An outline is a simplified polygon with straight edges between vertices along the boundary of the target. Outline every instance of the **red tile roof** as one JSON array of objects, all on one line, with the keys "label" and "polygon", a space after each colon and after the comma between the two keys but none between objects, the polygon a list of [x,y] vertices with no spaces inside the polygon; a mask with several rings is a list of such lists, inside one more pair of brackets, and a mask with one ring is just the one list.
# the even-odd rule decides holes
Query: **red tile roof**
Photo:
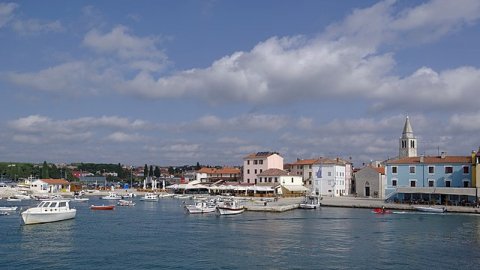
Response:
[{"label": "red tile roof", "polygon": [[50,185],[69,185],[70,183],[64,179],[42,179],[40,180]]},{"label": "red tile roof", "polygon": [[312,165],[316,163],[316,162],[320,160],[318,159],[300,159],[295,162],[290,165]]},{"label": "red tile roof", "polygon": [[389,164],[418,164],[422,163],[429,164],[434,164],[455,163],[470,164],[472,160],[470,156],[446,156],[442,158],[441,156],[426,156],[424,157],[423,158],[423,162],[420,162],[421,157],[410,157],[399,159],[393,160],[386,162]]},{"label": "red tile roof", "polygon": [[274,168],[263,171],[257,175],[260,176],[289,176],[290,174],[290,173],[284,170]]},{"label": "red tile roof", "polygon": [[231,168],[227,167],[223,168],[210,168],[204,167],[197,171],[198,173],[215,174],[240,174],[240,169],[236,168]]}]

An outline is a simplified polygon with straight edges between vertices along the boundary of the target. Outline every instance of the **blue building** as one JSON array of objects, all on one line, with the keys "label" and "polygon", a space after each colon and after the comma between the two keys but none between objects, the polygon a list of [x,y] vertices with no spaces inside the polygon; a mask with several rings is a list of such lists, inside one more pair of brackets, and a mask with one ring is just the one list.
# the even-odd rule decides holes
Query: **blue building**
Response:
[{"label": "blue building", "polygon": [[412,203],[439,204],[469,205],[475,203],[478,193],[474,183],[472,183],[472,156],[448,156],[444,153],[438,156],[417,156],[417,142],[407,116],[402,135],[399,141],[399,158],[386,161],[386,174],[387,182],[385,190],[385,195],[387,200]]}]

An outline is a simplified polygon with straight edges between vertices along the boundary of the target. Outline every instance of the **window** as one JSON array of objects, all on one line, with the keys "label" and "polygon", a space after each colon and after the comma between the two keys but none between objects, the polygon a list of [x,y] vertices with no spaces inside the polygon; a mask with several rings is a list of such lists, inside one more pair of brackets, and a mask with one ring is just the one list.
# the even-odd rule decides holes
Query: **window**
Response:
[{"label": "window", "polygon": [[312,165],[309,165],[309,169],[312,169]]},{"label": "window", "polygon": [[247,160],[247,165],[250,165],[250,160]]},{"label": "window", "polygon": [[396,187],[397,185],[397,180],[392,180],[392,186]]},{"label": "window", "polygon": [[294,178],[291,178],[291,183],[294,183]]},{"label": "window", "polygon": [[257,174],[257,169],[256,170],[255,168],[254,173]]},{"label": "window", "polygon": [[272,183],[270,182],[272,182],[272,178],[270,177],[268,178],[268,182]]},{"label": "window", "polygon": [[259,160],[259,164],[263,165],[261,164],[263,164],[263,160]]},{"label": "window", "polygon": [[247,183],[250,183],[250,179],[247,179]]},{"label": "window", "polygon": [[451,181],[450,180],[446,180],[445,183],[445,187],[451,187]]},{"label": "window", "polygon": [[331,176],[331,172],[328,172],[328,176]]},{"label": "window", "polygon": [[256,160],[254,160],[254,165],[257,165],[258,161]]},{"label": "window", "polygon": [[261,184],[262,182],[262,178],[260,176],[259,181]]},{"label": "window", "polygon": [[250,174],[250,170],[248,168],[247,170],[247,174]]},{"label": "window", "polygon": [[435,181],[430,179],[429,181],[428,179],[428,186],[430,187],[434,187],[435,185]]},{"label": "window", "polygon": [[309,172],[309,178],[313,177],[312,176],[312,172]]},{"label": "window", "polygon": [[409,169],[410,174],[415,174],[415,166],[410,166]]},{"label": "window", "polygon": [[279,182],[278,181],[277,177],[274,178],[275,183]]},{"label": "window", "polygon": [[469,181],[468,180],[464,180],[463,183],[463,187],[469,187]]},{"label": "window", "polygon": [[416,180],[410,180],[410,187],[416,187]]},{"label": "window", "polygon": [[428,173],[430,174],[434,174],[435,172],[435,167],[433,166],[429,166],[428,169]]},{"label": "window", "polygon": [[412,141],[410,141],[410,146],[411,148],[415,148],[415,143],[412,139]]},{"label": "window", "polygon": [[262,173],[263,169],[260,169],[260,173]]},{"label": "window", "polygon": [[468,166],[464,166],[463,169],[463,173],[465,174],[469,174],[469,167]]},{"label": "window", "polygon": [[397,174],[397,172],[398,168],[396,166],[392,166],[392,174]]},{"label": "window", "polygon": [[452,174],[453,172],[453,167],[449,166],[446,166],[445,169],[445,174]]}]

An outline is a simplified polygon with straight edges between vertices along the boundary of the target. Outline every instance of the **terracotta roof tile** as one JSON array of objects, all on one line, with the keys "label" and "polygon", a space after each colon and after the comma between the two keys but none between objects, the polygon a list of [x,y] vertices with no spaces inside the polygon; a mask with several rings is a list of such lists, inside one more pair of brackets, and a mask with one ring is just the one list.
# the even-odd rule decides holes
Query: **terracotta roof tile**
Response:
[{"label": "terracotta roof tile", "polygon": [[440,156],[425,156],[423,162],[420,162],[421,157],[410,157],[388,161],[387,164],[416,164],[423,163],[428,164],[449,163],[457,163],[470,164],[471,162],[471,157],[469,156],[446,156],[443,158]]},{"label": "terracotta roof tile", "polygon": [[273,168],[263,171],[263,172],[258,174],[258,176],[289,176],[290,174],[290,173],[284,170]]},{"label": "terracotta roof tile", "polygon": [[227,167],[223,168],[210,168],[204,167],[197,171],[198,173],[217,174],[240,174],[240,169],[236,168]]},{"label": "terracotta roof tile", "polygon": [[64,179],[42,179],[40,180],[48,184],[53,185],[66,185],[70,184],[69,182]]}]

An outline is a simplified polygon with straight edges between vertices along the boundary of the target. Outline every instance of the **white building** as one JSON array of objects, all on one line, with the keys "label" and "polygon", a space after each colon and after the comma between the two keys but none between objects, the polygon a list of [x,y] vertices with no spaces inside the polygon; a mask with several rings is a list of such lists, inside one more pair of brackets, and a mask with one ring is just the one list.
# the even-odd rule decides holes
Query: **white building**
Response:
[{"label": "white building", "polygon": [[287,196],[303,195],[309,190],[303,186],[303,178],[299,175],[295,175],[284,170],[273,168],[275,169],[269,169],[262,172],[257,175],[258,179],[257,184],[261,186],[271,186],[275,188],[277,194]]},{"label": "white building", "polygon": [[313,178],[313,192],[322,196],[328,196],[335,197],[347,195],[347,167],[352,165],[340,159],[332,159],[322,158],[312,166],[312,168],[314,173]]},{"label": "white building", "polygon": [[283,170],[283,158],[278,153],[274,152],[257,152],[259,153],[254,153],[244,157],[243,170],[243,176],[242,183],[254,184],[258,184],[258,179],[257,175],[269,169],[274,169],[272,168]]},{"label": "white building", "polygon": [[70,190],[70,183],[64,179],[37,179],[30,183],[30,188],[33,192],[42,193],[50,193],[65,192],[69,192]]}]

